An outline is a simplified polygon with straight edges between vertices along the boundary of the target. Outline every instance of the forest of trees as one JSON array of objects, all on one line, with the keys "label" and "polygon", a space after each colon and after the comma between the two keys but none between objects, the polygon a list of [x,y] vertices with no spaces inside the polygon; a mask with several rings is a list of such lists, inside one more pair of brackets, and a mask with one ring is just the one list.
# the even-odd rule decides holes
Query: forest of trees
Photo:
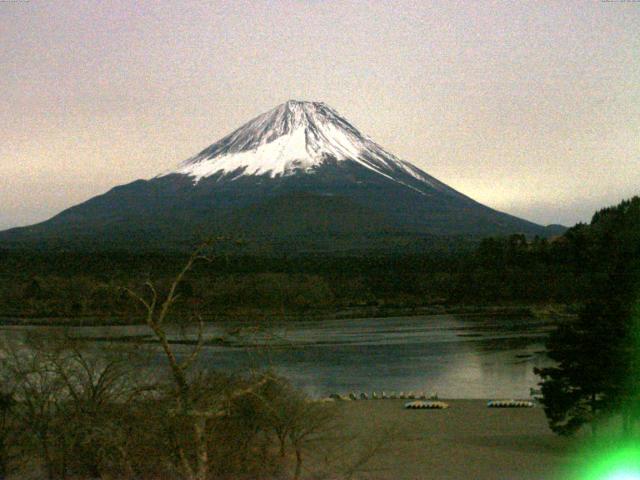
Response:
[{"label": "forest of trees", "polygon": [[[550,240],[513,235],[505,238],[490,238],[454,251],[426,251],[420,254],[344,256],[320,255],[281,257],[262,257],[243,255],[242,247],[218,256],[209,264],[198,266],[182,287],[182,302],[176,309],[186,311],[194,307],[206,313],[246,313],[252,310],[297,313],[313,311],[332,311],[353,307],[370,307],[374,309],[462,305],[529,304],[575,304],[584,300],[590,274],[583,236],[584,225],[578,225],[561,237]],[[42,317],[107,316],[129,317],[141,314],[127,300],[122,289],[150,277],[165,285],[184,259],[180,254],[135,254],[123,252],[25,252],[6,251],[0,254],[0,316]]]}]

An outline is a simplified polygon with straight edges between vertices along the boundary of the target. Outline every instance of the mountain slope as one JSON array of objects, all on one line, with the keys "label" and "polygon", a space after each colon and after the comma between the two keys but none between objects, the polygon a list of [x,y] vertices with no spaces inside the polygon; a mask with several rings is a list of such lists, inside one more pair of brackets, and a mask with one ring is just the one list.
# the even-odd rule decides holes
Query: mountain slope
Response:
[{"label": "mountain slope", "polygon": [[88,246],[98,248],[176,248],[208,234],[222,234],[288,242],[301,237],[316,238],[326,244],[332,235],[353,235],[355,243],[365,235],[454,235],[481,236],[519,232],[543,236],[547,233],[544,227],[491,209],[454,190],[410,163],[399,159],[365,136],[334,110],[322,103],[289,101],[257,117],[170,171],[148,180],[139,180],[119,187],[62,212],[48,221],[32,226],[0,232],[0,245],[32,244]]}]

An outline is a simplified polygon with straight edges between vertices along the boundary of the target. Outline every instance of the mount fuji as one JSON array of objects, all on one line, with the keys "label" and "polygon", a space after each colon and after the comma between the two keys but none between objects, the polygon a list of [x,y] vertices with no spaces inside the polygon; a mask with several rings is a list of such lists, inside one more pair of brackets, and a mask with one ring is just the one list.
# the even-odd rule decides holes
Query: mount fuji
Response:
[{"label": "mount fuji", "polygon": [[204,236],[223,234],[292,247],[318,245],[328,249],[348,237],[349,248],[365,249],[393,238],[447,236],[476,237],[515,233],[545,236],[557,233],[557,228],[542,226],[489,208],[449,187],[412,164],[386,151],[326,104],[291,100],[255,118],[170,171],[162,173],[148,180],[140,180],[118,187],[67,210],[40,224],[0,232],[0,245],[44,245],[53,246],[80,245],[91,248],[181,248]]}]

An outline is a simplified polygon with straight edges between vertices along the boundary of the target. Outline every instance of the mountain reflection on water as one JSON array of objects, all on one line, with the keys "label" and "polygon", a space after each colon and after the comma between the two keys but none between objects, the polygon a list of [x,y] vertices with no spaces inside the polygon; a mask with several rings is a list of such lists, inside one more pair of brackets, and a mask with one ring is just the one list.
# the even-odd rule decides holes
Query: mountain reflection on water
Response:
[{"label": "mountain reflection on water", "polygon": [[[442,398],[521,398],[529,396],[530,388],[536,388],[538,379],[533,372],[533,367],[549,365],[549,360],[544,354],[544,338],[551,328],[550,323],[532,318],[477,315],[462,316],[450,315],[302,321],[271,325],[265,331],[252,332],[248,328],[241,338],[228,336],[228,332],[239,324],[207,324],[205,333],[208,338],[225,338],[230,343],[205,345],[200,357],[200,366],[207,368],[235,371],[251,368],[271,368],[315,396],[325,396],[331,393],[386,391],[436,393]],[[149,335],[147,326],[109,326],[105,327],[73,327],[70,334],[102,340]],[[195,339],[195,331],[175,330],[173,338]],[[43,327],[3,327],[4,334],[17,330],[34,329],[43,330]],[[175,350],[185,355],[193,347],[179,344]],[[161,366],[163,361],[159,352],[153,363]]]}]

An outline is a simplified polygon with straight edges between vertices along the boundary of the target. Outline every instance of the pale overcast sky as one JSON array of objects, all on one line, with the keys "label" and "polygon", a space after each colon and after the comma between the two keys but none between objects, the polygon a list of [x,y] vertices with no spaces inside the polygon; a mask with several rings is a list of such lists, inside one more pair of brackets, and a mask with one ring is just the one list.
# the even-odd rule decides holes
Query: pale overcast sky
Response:
[{"label": "pale overcast sky", "polygon": [[397,1],[284,0],[260,1],[112,1],[21,0],[0,2],[0,229],[37,222],[119,184],[157,175],[197,152],[256,115],[290,99],[325,101],[385,148],[484,204],[543,224],[588,221],[594,210],[640,193],[640,2],[608,0],[508,1]]}]

